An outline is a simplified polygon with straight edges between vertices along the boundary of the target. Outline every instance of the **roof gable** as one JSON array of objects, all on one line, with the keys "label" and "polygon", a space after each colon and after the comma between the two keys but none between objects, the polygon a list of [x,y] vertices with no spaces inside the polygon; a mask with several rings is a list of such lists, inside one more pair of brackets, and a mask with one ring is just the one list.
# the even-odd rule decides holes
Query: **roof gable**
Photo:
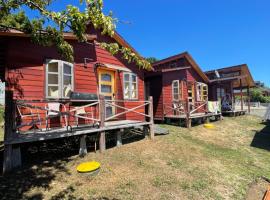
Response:
[{"label": "roof gable", "polygon": [[[242,64],[238,65],[227,67],[217,69],[213,70],[207,71],[205,73],[208,77],[210,80],[210,82],[212,82],[224,79],[225,80],[230,80],[233,78],[240,78],[245,80],[244,85],[242,86],[247,86],[251,87],[255,86],[255,83],[253,78],[251,74],[247,64]],[[215,74],[216,72],[217,71],[221,76],[221,78],[217,78]],[[240,87],[236,85],[235,85],[234,87]]]},{"label": "roof gable", "polygon": [[166,63],[172,62],[178,60],[182,58],[186,59],[190,64],[191,66],[205,82],[208,83],[209,81],[208,77],[206,76],[199,66],[188,52],[183,52],[183,53],[173,56],[166,58],[162,60],[156,62],[152,64],[153,68],[157,68],[156,67]]}]

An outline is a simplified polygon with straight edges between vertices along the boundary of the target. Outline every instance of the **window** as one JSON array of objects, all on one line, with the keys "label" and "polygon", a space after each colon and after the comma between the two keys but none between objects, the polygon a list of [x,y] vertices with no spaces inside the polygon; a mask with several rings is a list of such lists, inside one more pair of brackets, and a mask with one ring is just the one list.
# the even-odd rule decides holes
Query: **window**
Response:
[{"label": "window", "polygon": [[70,94],[74,87],[72,86],[74,85],[73,80],[73,64],[64,61],[56,60],[49,60],[46,65],[46,97],[49,98],[67,98],[71,95]]},{"label": "window", "polygon": [[178,81],[180,80],[174,80],[172,83],[172,91],[173,101],[177,101],[181,99],[182,99],[182,93],[181,82]]},{"label": "window", "polygon": [[124,99],[138,99],[138,82],[137,78],[138,79],[136,75],[132,73],[124,73]]},{"label": "window", "polygon": [[198,82],[197,85],[197,101],[207,101],[208,99],[208,86],[206,84]]}]

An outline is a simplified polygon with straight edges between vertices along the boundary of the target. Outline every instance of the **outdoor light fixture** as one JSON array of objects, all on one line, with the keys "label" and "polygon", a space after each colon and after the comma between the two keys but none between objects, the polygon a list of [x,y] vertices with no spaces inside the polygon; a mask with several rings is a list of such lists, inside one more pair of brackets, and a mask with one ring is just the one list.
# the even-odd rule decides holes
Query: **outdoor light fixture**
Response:
[{"label": "outdoor light fixture", "polygon": [[90,58],[84,58],[84,68],[87,68],[87,61],[91,62],[92,61],[94,60]]}]

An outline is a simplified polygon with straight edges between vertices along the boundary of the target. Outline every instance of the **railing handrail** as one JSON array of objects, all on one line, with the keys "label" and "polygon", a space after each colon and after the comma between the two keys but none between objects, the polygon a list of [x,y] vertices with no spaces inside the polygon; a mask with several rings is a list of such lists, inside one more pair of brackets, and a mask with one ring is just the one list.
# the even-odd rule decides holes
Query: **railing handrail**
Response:
[{"label": "railing handrail", "polygon": [[[18,125],[16,123],[16,130],[27,126],[31,126],[55,117],[68,117],[68,126],[70,126],[70,117],[82,118],[83,119],[91,120],[100,124],[102,124],[101,120],[108,121],[114,119],[119,116],[129,113],[134,113],[145,117],[150,119],[152,118],[151,114],[147,114],[144,112],[140,112],[136,110],[149,106],[153,103],[149,100],[144,100],[146,101],[138,100],[106,100],[101,96],[96,100],[73,100],[71,99],[63,101],[55,100],[14,100],[16,105],[24,106],[29,108],[34,109],[41,111],[46,112],[52,112],[56,113],[56,115],[43,117],[39,119],[32,119],[32,121]],[[74,102],[84,103],[84,105],[79,106],[75,106],[71,105],[68,110],[61,111],[50,109],[45,106],[36,105],[36,104],[57,103],[72,103]],[[99,104],[98,112],[95,117],[88,117],[77,115],[76,111],[83,108],[87,109],[87,107],[98,107]],[[112,116],[106,118],[106,106],[113,106],[113,107],[122,109],[125,111],[118,113],[116,113]],[[134,106],[130,105],[129,108],[116,104],[121,102],[126,103],[130,102],[133,103],[137,103]],[[104,107],[104,112],[105,117],[101,117],[100,106]]]}]

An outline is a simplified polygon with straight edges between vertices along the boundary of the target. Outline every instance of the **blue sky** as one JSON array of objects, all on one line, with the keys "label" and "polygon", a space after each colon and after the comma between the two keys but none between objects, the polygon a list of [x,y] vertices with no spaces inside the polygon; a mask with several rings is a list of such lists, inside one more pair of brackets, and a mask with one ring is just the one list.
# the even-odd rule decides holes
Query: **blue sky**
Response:
[{"label": "blue sky", "polygon": [[[120,20],[129,21],[130,24],[119,23],[117,26],[117,31],[142,55],[146,57],[153,56],[160,59],[186,51],[190,53],[203,70],[207,70],[217,68],[247,63],[255,80],[259,80],[263,81],[270,87],[270,0],[167,0],[104,0],[105,8],[105,12],[112,10],[115,16]],[[69,1],[59,0],[64,4],[57,3],[54,8],[61,9],[66,2],[73,4],[78,0]]]}]

